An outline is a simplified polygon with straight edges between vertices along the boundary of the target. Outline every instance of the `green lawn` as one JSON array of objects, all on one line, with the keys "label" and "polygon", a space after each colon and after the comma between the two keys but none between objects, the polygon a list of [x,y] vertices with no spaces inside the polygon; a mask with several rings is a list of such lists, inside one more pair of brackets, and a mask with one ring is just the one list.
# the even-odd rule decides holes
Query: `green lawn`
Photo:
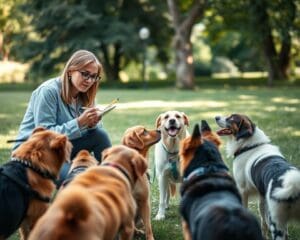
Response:
[{"label": "green lawn", "polygon": [[[223,88],[217,87],[213,88],[198,89],[197,91],[181,91],[173,89],[141,90],[100,90],[98,94],[98,103],[106,104],[116,97],[120,97],[120,102],[116,110],[105,116],[104,120],[104,124],[111,137],[113,144],[119,144],[123,133],[129,127],[139,124],[151,128],[155,128],[155,120],[160,113],[165,111],[174,109],[185,112],[190,118],[190,130],[195,123],[202,119],[206,119],[214,130],[218,129],[213,118],[217,115],[226,115],[234,112],[243,113],[251,117],[252,120],[270,136],[274,143],[279,145],[282,151],[289,161],[300,167],[300,91],[300,87],[284,87],[271,89],[262,87],[257,88],[253,87],[243,88]],[[15,139],[19,124],[23,116],[30,96],[30,92],[0,92],[0,161],[5,162],[9,159],[11,145],[5,142],[9,139]],[[153,221],[154,234],[157,240],[163,240],[168,239],[177,240],[182,239],[180,218],[178,214],[178,198],[172,200],[170,209],[167,213],[167,220],[160,222]],[[152,217],[156,214],[158,203],[158,194],[156,178],[154,182],[151,186],[152,204]],[[291,240],[295,240],[300,238],[300,226],[296,224],[289,224],[289,235]],[[227,164],[231,167],[231,159],[227,159],[224,153],[224,147],[222,147],[222,153]],[[252,211],[257,212],[254,198],[250,204]],[[153,149],[151,149],[150,156],[151,162],[153,159]],[[19,239],[16,235],[10,239]]]}]

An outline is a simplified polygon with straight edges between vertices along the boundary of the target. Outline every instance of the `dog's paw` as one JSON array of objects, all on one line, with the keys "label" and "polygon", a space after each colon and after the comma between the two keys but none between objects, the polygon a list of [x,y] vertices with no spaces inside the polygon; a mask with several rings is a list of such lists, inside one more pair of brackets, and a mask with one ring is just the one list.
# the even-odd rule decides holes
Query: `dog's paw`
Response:
[{"label": "dog's paw", "polygon": [[155,220],[161,220],[165,219],[165,215],[160,213],[159,213],[155,216]]}]

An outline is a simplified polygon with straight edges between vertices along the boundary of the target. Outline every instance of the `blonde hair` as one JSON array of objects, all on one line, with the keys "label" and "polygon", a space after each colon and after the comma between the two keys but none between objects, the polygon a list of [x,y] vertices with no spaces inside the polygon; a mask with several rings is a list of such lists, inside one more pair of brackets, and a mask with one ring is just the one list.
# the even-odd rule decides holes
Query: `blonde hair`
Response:
[{"label": "blonde hair", "polygon": [[[83,69],[83,68],[91,63],[95,63],[98,67],[98,75],[99,77],[102,71],[102,65],[95,55],[91,52],[86,50],[78,50],[70,57],[64,68],[61,76],[62,82],[62,89],[61,94],[62,98],[65,103],[69,104],[72,102],[71,89],[71,80],[68,73],[70,71],[74,71]],[[99,81],[97,81],[93,83],[93,84],[86,93],[79,93],[79,97],[81,102],[83,106],[87,106],[89,107],[93,105],[94,103],[96,94],[98,89]]]}]

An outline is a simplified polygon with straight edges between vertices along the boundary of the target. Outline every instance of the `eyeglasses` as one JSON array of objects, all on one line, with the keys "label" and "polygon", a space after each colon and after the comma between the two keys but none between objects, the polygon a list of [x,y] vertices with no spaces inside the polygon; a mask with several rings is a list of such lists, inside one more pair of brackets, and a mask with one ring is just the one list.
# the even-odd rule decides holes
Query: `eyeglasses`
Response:
[{"label": "eyeglasses", "polygon": [[91,75],[89,72],[85,71],[77,71],[80,72],[81,75],[84,80],[88,80],[90,79],[94,82],[96,82],[100,80],[101,78],[102,77],[97,74],[95,74]]}]

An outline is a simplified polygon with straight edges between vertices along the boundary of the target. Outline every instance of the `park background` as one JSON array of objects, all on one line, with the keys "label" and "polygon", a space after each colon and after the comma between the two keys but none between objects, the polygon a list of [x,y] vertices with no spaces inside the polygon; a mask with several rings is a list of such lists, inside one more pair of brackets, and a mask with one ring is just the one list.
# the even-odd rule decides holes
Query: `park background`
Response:
[{"label": "park background", "polygon": [[[136,125],[144,125],[149,128],[155,128],[155,119],[161,112],[173,109],[184,111],[190,118],[190,129],[202,119],[206,119],[214,130],[218,129],[214,121],[214,116],[237,112],[249,115],[271,138],[274,143],[279,145],[282,151],[289,161],[299,167],[300,141],[300,31],[300,0],[212,0],[165,0],[105,0],[94,1],[90,0],[49,1],[35,0],[0,0],[0,162],[4,163],[9,159],[11,147],[6,141],[15,138],[32,91],[42,82],[52,77],[59,75],[66,61],[75,50],[84,49],[94,52],[103,64],[105,70],[97,96],[97,103],[105,105],[117,97],[121,98],[117,108],[102,120],[112,139],[113,144],[119,144],[123,133],[129,127]],[[182,239],[177,197],[173,200],[165,221],[161,222],[152,221],[156,239]],[[156,214],[158,203],[157,185],[152,163],[150,167],[151,175],[154,180],[151,186],[152,215]],[[300,225],[292,222],[289,226],[289,235],[292,240],[300,239]],[[222,151],[223,158],[230,167],[232,159],[227,158],[223,146]],[[252,211],[257,213],[256,203],[254,198],[250,204]],[[153,148],[150,152],[150,162],[153,162]],[[10,239],[19,239],[16,234]]]}]

